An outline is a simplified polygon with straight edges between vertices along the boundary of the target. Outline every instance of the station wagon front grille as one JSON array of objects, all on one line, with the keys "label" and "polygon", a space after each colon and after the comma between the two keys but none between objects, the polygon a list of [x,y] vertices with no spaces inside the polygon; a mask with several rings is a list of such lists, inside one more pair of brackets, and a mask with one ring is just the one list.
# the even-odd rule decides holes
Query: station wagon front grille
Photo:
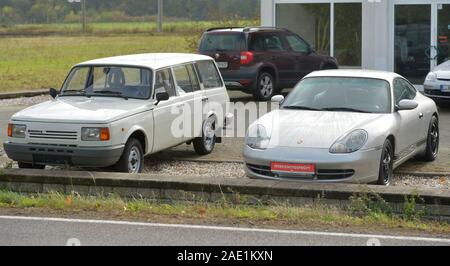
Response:
[{"label": "station wagon front grille", "polygon": [[78,135],[76,131],[53,131],[33,130],[28,130],[28,133],[30,138],[39,139],[48,139],[67,140],[77,140]]}]

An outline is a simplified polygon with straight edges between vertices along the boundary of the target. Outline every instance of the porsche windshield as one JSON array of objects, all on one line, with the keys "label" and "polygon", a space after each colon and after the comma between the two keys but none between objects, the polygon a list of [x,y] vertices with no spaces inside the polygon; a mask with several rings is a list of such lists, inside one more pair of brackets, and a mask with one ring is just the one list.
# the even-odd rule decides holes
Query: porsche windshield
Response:
[{"label": "porsche windshield", "polygon": [[83,66],[81,67],[76,67],[72,70],[63,86],[61,93],[62,96],[100,96],[117,97],[143,99],[148,99],[151,94],[152,74],[151,70],[144,68],[113,66]]},{"label": "porsche windshield", "polygon": [[318,111],[333,111],[371,113],[388,113],[391,111],[390,86],[387,81],[379,79],[348,77],[314,77],[302,80],[293,90],[282,104],[282,108],[287,109],[309,110]]}]

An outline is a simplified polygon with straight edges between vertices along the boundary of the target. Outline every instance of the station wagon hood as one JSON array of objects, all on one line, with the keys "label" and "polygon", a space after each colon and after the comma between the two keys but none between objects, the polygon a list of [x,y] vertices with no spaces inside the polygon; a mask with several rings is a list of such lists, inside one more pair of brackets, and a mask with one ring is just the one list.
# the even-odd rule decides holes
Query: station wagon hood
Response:
[{"label": "station wagon hood", "polygon": [[271,135],[270,146],[313,148],[318,148],[329,149],[336,140],[355,129],[365,129],[382,119],[387,114],[373,114],[349,112],[332,112],[289,110],[277,110],[262,117],[258,122],[267,128],[267,132]]},{"label": "station wagon hood", "polygon": [[152,106],[151,102],[147,100],[140,100],[132,99],[126,100],[122,98],[112,97],[60,97],[55,100],[47,101],[27,108],[13,115],[12,120],[19,121],[42,122],[78,123],[87,124],[97,124],[108,123],[138,113],[150,110]]}]

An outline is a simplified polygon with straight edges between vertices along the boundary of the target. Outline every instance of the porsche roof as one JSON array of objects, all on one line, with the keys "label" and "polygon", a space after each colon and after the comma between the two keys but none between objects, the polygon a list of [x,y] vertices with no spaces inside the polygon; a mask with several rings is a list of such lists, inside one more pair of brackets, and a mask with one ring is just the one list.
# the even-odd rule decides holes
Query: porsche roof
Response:
[{"label": "porsche roof", "polygon": [[372,70],[361,70],[347,69],[343,70],[339,69],[340,70],[329,70],[317,71],[313,72],[306,76],[307,77],[329,77],[333,76],[338,77],[348,77],[367,78],[371,78],[387,80],[389,81],[401,76],[395,73],[391,72]]},{"label": "porsche roof", "polygon": [[145,67],[153,69],[159,69],[175,65],[180,64],[203,60],[212,60],[212,58],[208,56],[201,55],[195,54],[171,53],[149,53],[147,54],[139,54],[119,56],[104,58],[97,59],[84,62],[76,65],[76,66],[95,65],[119,65],[141,67]]}]

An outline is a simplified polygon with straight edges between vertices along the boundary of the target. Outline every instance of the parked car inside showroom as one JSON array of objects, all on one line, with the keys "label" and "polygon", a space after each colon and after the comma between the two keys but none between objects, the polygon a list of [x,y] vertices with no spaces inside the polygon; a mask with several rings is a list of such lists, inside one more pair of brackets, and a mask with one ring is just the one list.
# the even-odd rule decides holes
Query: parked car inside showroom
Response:
[{"label": "parked car inside showroom", "polygon": [[409,81],[395,73],[374,71],[354,70],[329,70],[314,72],[304,78],[285,99],[280,95],[274,96],[272,100],[280,103],[280,109],[262,116],[249,127],[245,142],[244,154],[247,175],[253,178],[276,179],[318,182],[341,182],[391,184],[394,169],[409,159],[415,157],[427,161],[434,161],[438,155],[439,145],[439,115],[434,101],[418,92]]},{"label": "parked car inside showroom", "polygon": [[426,77],[424,84],[424,94],[429,97],[434,99],[443,100],[450,100],[450,59],[434,68]]},{"label": "parked car inside showroom", "polygon": [[[144,166],[144,156],[184,143],[192,143],[196,152],[201,155],[212,153],[216,142],[221,142],[220,130],[232,119],[231,115],[215,111],[220,109],[224,110],[229,98],[223,82],[214,60],[207,56],[186,54],[140,54],[99,59],[78,64],[72,68],[59,93],[53,89],[49,90],[54,99],[22,110],[11,117],[8,127],[8,139],[4,146],[4,150],[11,159],[18,162],[20,168],[43,168],[47,165],[70,165],[84,167],[106,167],[114,165],[121,172],[140,173]],[[176,122],[189,131],[175,132],[179,127]],[[195,108],[193,104],[199,104],[201,108]],[[214,104],[221,104],[220,108]]]},{"label": "parked car inside showroom", "polygon": [[199,53],[210,56],[215,59],[224,79],[227,89],[232,90],[239,90],[253,95],[255,99],[267,101],[275,94],[284,88],[292,88],[306,75],[315,70],[332,69],[338,68],[338,63],[335,58],[317,54],[313,47],[300,36],[286,29],[266,27],[248,27],[246,28],[213,28],[208,30],[203,34],[199,47]]}]

